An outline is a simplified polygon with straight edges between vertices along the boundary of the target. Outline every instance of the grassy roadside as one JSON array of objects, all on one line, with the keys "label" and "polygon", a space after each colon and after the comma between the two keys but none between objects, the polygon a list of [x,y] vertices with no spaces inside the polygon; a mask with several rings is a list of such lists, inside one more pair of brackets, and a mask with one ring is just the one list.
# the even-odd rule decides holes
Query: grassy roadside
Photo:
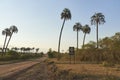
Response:
[{"label": "grassy roadside", "polygon": [[15,63],[23,61],[24,60],[12,60],[10,61],[0,61],[0,65],[8,64]]},{"label": "grassy roadside", "polygon": [[39,53],[38,54],[32,53],[20,53],[13,51],[11,51],[9,52],[4,55],[0,55],[0,65],[5,64],[14,63],[23,61],[35,59],[39,58],[43,56],[43,54]]},{"label": "grassy roadside", "polygon": [[14,60],[6,61],[0,61],[0,65],[9,64],[21,62],[26,61],[34,60],[39,58],[41,57],[37,57],[37,58],[25,59]]},{"label": "grassy roadside", "polygon": [[59,74],[60,77],[60,73],[62,77],[63,76],[67,80],[71,79],[69,80],[87,80],[85,79],[90,80],[120,80],[120,65],[110,66],[107,67],[102,64],[93,64],[89,63],[85,64],[87,63],[73,64],[65,63],[65,65],[62,61],[58,61],[54,58],[55,59],[48,59],[49,64],[50,63],[54,63],[55,66],[56,64],[57,69],[55,74]]}]

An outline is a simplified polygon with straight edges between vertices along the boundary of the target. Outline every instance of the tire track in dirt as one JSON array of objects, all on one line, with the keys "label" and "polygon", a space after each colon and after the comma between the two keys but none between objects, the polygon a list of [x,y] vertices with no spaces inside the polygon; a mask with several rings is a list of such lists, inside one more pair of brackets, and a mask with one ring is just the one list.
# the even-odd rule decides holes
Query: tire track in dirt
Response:
[{"label": "tire track in dirt", "polygon": [[[0,80],[5,80],[12,76],[14,76],[19,73],[22,72],[23,72],[28,69],[35,65],[36,64],[37,64],[45,60],[46,58],[47,57],[42,57],[42,58],[34,60],[22,62],[10,64],[2,65],[0,65]],[[10,80],[10,79],[9,78],[9,80]]]}]

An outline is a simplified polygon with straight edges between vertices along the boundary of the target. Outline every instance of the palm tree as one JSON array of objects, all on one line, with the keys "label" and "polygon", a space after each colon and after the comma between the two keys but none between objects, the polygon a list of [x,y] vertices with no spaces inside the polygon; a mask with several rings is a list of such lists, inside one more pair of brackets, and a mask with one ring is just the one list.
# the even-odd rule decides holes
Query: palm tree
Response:
[{"label": "palm tree", "polygon": [[77,31],[77,52],[78,50],[78,33],[82,28],[82,26],[79,22],[77,23],[73,26],[73,31]]},{"label": "palm tree", "polygon": [[65,8],[61,14],[61,19],[63,19],[63,22],[60,33],[58,46],[58,53],[60,53],[60,47],[61,37],[64,25],[66,20],[72,19],[71,18],[71,13],[69,9]]},{"label": "palm tree", "polygon": [[38,53],[39,49],[40,48],[36,48],[36,53]]},{"label": "palm tree", "polygon": [[91,18],[91,25],[96,25],[96,32],[97,44],[97,49],[98,47],[98,25],[106,23],[105,22],[105,16],[101,13],[95,13]]},{"label": "palm tree", "polygon": [[32,51],[34,54],[34,49],[35,49],[33,46]]},{"label": "palm tree", "polygon": [[19,48],[15,47],[12,47],[11,50],[18,52]]},{"label": "palm tree", "polygon": [[5,53],[6,51],[6,50],[10,41],[13,34],[13,33],[17,33],[18,31],[17,27],[14,25],[13,24],[10,28],[10,30],[11,34],[7,44],[6,46]]},{"label": "palm tree", "polygon": [[2,54],[4,52],[6,41],[8,36],[10,36],[11,32],[9,31],[11,30],[7,28],[2,31],[2,35],[5,35],[4,46],[3,44]]},{"label": "palm tree", "polygon": [[23,50],[24,52],[24,47],[22,47],[20,49],[22,54]]},{"label": "palm tree", "polygon": [[32,48],[28,47],[26,48],[29,53],[31,53]]},{"label": "palm tree", "polygon": [[83,42],[83,46],[82,46],[84,50],[84,46],[86,34],[89,34],[91,30],[92,29],[88,26],[90,25],[85,24],[87,25],[83,26],[82,30],[84,34]]}]

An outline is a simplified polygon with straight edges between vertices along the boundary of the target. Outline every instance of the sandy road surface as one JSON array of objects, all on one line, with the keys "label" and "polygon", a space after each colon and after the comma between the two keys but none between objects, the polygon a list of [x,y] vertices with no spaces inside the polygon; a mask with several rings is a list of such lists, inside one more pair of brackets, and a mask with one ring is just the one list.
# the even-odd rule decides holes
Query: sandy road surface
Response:
[{"label": "sandy road surface", "polygon": [[42,61],[46,59],[46,57],[44,57],[34,60],[27,61],[21,62],[10,64],[0,65],[0,78],[5,77],[11,75],[20,71],[28,68],[36,64],[41,62]]}]

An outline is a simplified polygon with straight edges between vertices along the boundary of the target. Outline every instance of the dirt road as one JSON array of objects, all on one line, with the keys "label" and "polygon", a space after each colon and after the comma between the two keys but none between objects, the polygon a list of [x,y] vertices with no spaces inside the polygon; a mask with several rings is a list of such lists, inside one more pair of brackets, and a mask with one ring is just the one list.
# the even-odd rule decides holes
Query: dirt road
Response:
[{"label": "dirt road", "polygon": [[14,63],[10,64],[0,65],[0,80],[2,80],[2,78],[13,75],[21,71],[29,68],[36,64],[37,64],[45,60],[46,58],[47,57],[43,57],[35,60],[31,60],[22,62]]}]

